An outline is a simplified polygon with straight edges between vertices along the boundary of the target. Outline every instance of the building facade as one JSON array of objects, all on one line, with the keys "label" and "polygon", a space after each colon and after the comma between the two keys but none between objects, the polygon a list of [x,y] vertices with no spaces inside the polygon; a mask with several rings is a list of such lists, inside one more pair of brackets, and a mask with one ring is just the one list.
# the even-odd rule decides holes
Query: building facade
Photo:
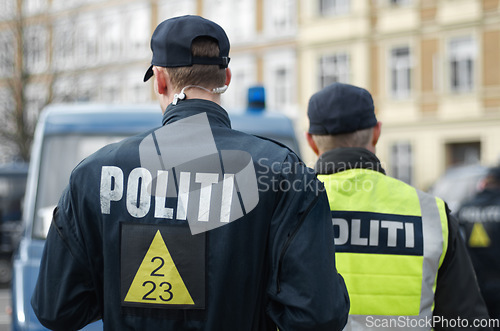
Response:
[{"label": "building facade", "polygon": [[[281,111],[294,118],[298,117],[296,90],[296,42],[298,9],[296,0],[123,0],[2,0],[0,6],[0,104],[4,110],[14,107],[16,91],[12,91],[10,79],[16,75],[27,77],[24,81],[25,111],[32,124],[45,104],[53,102],[90,102],[134,103],[154,101],[152,83],[143,83],[142,78],[151,61],[150,38],[157,24],[167,18],[187,14],[202,15],[217,22],[225,28],[232,43],[231,66],[233,77],[231,87],[223,97],[224,106],[231,111],[242,111],[246,106],[248,86],[262,84],[266,87],[268,108]],[[6,155],[0,161],[5,163]]]},{"label": "building facade", "polygon": [[498,0],[381,0],[375,1],[353,0],[302,0],[298,46],[301,71],[300,80],[302,84],[301,109],[306,108],[308,97],[324,85],[334,81],[340,81],[365,87],[373,93],[378,118],[382,123],[382,136],[376,151],[389,173],[424,190],[449,167],[461,164],[481,163],[485,165],[495,165],[500,159],[500,65],[500,9]]},{"label": "building facade", "polygon": [[[371,91],[374,97],[378,118],[383,122],[383,132],[377,152],[390,174],[425,190],[448,167],[459,164],[479,162],[489,166],[499,161],[500,153],[500,76],[500,0],[164,0],[2,0],[0,4],[0,73],[0,109],[5,110],[15,104],[16,96],[12,94],[9,78],[16,74],[16,63],[21,62],[30,78],[24,87],[27,117],[34,123],[41,107],[48,102],[120,102],[129,103],[154,101],[153,84],[141,82],[151,57],[149,40],[155,26],[165,18],[185,14],[198,14],[218,22],[227,32],[232,44],[230,65],[233,75],[231,86],[223,96],[223,105],[230,111],[240,111],[246,108],[247,87],[261,83],[266,89],[268,110],[283,112],[294,119],[306,164],[313,165],[315,158],[304,143],[303,133],[307,128],[306,108],[309,97],[325,85],[338,81],[362,86]],[[15,22],[21,22],[22,43],[18,41],[19,32]]]}]

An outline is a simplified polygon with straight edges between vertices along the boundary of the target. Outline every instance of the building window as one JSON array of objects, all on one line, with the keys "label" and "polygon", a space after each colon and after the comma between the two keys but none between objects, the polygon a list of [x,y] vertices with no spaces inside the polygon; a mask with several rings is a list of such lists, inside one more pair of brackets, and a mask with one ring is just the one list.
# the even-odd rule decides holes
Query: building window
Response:
[{"label": "building window", "polygon": [[126,48],[125,56],[129,56],[132,58],[142,58],[145,53],[147,55],[150,37],[150,23],[151,19],[150,14],[151,11],[149,7],[142,5],[134,5],[129,7],[129,9],[125,14],[130,23],[126,25],[127,33],[121,37],[124,38],[123,43]]},{"label": "building window", "polygon": [[391,50],[390,56],[390,60],[391,94],[395,97],[400,98],[409,96],[411,88],[411,66],[410,51],[408,47],[399,47]]},{"label": "building window", "polygon": [[144,73],[144,69],[141,67],[133,70],[129,70],[123,78],[123,84],[126,88],[123,97],[123,102],[134,103],[148,102],[151,92],[149,87],[142,82],[142,81],[137,79],[137,77],[141,77]]},{"label": "building window", "polygon": [[101,95],[101,101],[111,103],[122,102],[121,95],[121,88],[123,80],[119,77],[113,74],[109,74],[103,78],[102,88]]},{"label": "building window", "polygon": [[[24,14],[30,15],[37,14],[42,12],[46,9],[47,5],[47,1],[45,0],[24,0],[23,3],[23,10]],[[6,0],[1,0],[4,1]]]},{"label": "building window", "polygon": [[4,88],[0,87],[0,109],[4,112],[4,116],[7,112],[11,112],[14,107],[15,101],[12,94],[14,92],[9,88]]},{"label": "building window", "polygon": [[236,109],[240,110],[242,109],[246,109],[248,105],[248,89],[251,84],[254,80],[249,79],[249,74],[246,72],[237,70],[235,73],[233,69],[233,77],[232,81],[237,82],[234,86],[231,86],[226,95],[222,95],[222,99],[224,107],[228,109]]},{"label": "building window", "polygon": [[101,35],[100,39],[101,45],[100,60],[105,63],[111,62],[115,59],[120,56],[121,48],[121,43],[122,25],[122,21],[121,16],[119,11],[115,9],[111,9],[103,15]]},{"label": "building window", "polygon": [[231,64],[232,80],[228,90],[222,96],[222,103],[225,109],[238,110],[246,109],[248,103],[247,99],[249,87],[258,83],[257,76],[257,61],[255,57],[250,54],[242,54],[242,55],[231,60]]},{"label": "building window", "polygon": [[296,23],[296,0],[267,0],[266,3],[265,17],[266,29],[269,34],[276,33],[284,33],[289,32],[293,33],[295,31]]},{"label": "building window", "polygon": [[[97,43],[98,37],[97,24],[97,20],[94,16],[90,16],[81,19],[76,26],[76,32],[74,36],[75,49],[76,61],[76,65],[84,67],[85,66],[94,64],[97,58]],[[68,45],[71,47],[73,45]]]},{"label": "building window", "polygon": [[293,93],[294,77],[292,70],[289,66],[282,66],[273,70],[268,86],[268,99],[267,105],[270,109],[284,113],[290,116],[296,115],[294,112],[293,104],[295,100]]},{"label": "building window", "polygon": [[76,100],[80,102],[84,102],[95,101],[97,98],[98,88],[95,82],[99,80],[99,76],[90,75],[86,75],[79,78],[77,87],[76,96]]},{"label": "building window", "polygon": [[41,84],[35,83],[37,84],[30,84],[26,86],[26,96],[25,113],[26,119],[30,125],[35,125],[39,114],[42,109],[47,103],[47,86]]},{"label": "building window", "polygon": [[408,184],[412,184],[413,178],[413,158],[411,144],[408,142],[399,142],[392,145],[391,152],[391,175],[396,178]]},{"label": "building window", "polygon": [[341,15],[349,13],[350,7],[350,0],[319,0],[319,14],[322,16],[332,16]]},{"label": "building window", "polygon": [[446,163],[447,167],[453,166],[464,165],[476,164],[480,162],[480,152],[481,146],[480,142],[467,142],[463,143],[450,143],[446,144]]},{"label": "building window", "polygon": [[390,5],[393,6],[405,6],[411,4],[411,0],[389,0]]},{"label": "building window", "polygon": [[24,31],[23,50],[24,61],[26,68],[29,72],[37,73],[42,71],[45,69],[47,60],[47,50],[48,48],[46,44],[47,38],[47,33],[46,29],[42,26],[33,26],[28,28]]},{"label": "building window", "polygon": [[12,75],[14,71],[14,62],[15,56],[14,47],[14,39],[11,33],[4,32],[0,34],[0,77],[8,77]]},{"label": "building window", "polygon": [[474,69],[476,54],[476,42],[471,38],[465,37],[467,38],[459,38],[451,40],[449,44],[449,57],[450,79],[450,89],[454,92],[468,92],[472,90],[474,86]]},{"label": "building window", "polygon": [[283,105],[287,103],[290,89],[289,87],[290,81],[289,73],[286,68],[280,68],[275,71],[275,89],[274,103],[277,105]]},{"label": "building window", "polygon": [[293,117],[297,115],[295,85],[296,87],[296,54],[294,49],[290,48],[284,48],[280,50],[274,50],[267,52],[263,58],[264,62],[264,70],[265,74],[263,78],[264,86],[266,90],[267,108],[286,114]]},{"label": "building window", "polygon": [[320,87],[322,88],[336,82],[349,83],[349,56],[344,53],[338,53],[331,55],[326,55],[321,57],[319,65],[320,71]]},{"label": "building window", "polygon": [[52,43],[53,43],[54,57],[53,61],[54,65],[57,69],[62,70],[71,67],[75,61],[74,57],[75,29],[75,24],[69,20],[65,20],[58,23],[54,28],[54,35]]},{"label": "building window", "polygon": [[158,22],[162,22],[162,21],[172,17],[180,16],[184,15],[191,14],[197,11],[196,7],[197,5],[197,0],[184,0],[180,1],[176,0],[163,0],[158,3]]},{"label": "building window", "polygon": [[74,77],[58,77],[54,85],[54,101],[59,102],[74,102],[76,99],[76,87],[74,83]]},{"label": "building window", "polygon": [[256,0],[203,0],[203,12],[205,17],[214,21],[223,27],[227,33],[229,39],[234,44],[243,40],[250,40],[254,37],[256,30]]},{"label": "building window", "polygon": [[15,4],[16,6],[15,0],[3,0],[1,1],[0,2],[0,21],[6,20],[10,20],[15,14]]}]

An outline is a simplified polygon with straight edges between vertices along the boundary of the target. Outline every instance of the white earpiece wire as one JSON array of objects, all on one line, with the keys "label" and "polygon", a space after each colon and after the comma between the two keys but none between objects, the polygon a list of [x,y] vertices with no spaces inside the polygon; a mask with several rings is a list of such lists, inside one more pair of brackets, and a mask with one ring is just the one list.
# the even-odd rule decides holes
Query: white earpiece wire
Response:
[{"label": "white earpiece wire", "polygon": [[186,89],[191,88],[199,88],[213,94],[221,94],[225,92],[227,90],[228,86],[226,85],[219,87],[210,90],[204,87],[196,85],[188,85],[183,88],[179,94],[174,94],[174,99],[172,103],[173,105],[177,105],[177,104],[179,100],[183,100],[186,98],[186,94],[184,92]]}]

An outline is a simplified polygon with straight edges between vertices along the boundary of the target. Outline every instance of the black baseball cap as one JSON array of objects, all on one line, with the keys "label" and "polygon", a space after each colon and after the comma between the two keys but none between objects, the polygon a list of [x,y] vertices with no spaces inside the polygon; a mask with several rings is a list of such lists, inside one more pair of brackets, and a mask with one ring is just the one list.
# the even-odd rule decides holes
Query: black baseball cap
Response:
[{"label": "black baseball cap", "polygon": [[372,96],[368,91],[362,88],[347,84],[341,83],[333,83],[316,93],[310,98],[308,108],[308,115],[310,123],[309,130],[309,134],[324,135],[331,135],[345,133],[349,133],[368,128],[374,127],[377,123]]},{"label": "black baseball cap", "polygon": [[[195,64],[218,65],[222,68],[227,68],[230,58],[228,57],[229,53],[230,45],[228,38],[224,30],[219,25],[214,22],[198,16],[192,15],[186,15],[165,20],[156,27],[151,39],[151,47],[153,54],[151,65],[144,76],[144,83],[153,75],[153,66],[168,67],[180,67],[191,66]],[[198,57],[192,56],[191,49],[192,41],[198,37],[208,37],[213,39],[218,43],[219,49],[219,57]]]}]

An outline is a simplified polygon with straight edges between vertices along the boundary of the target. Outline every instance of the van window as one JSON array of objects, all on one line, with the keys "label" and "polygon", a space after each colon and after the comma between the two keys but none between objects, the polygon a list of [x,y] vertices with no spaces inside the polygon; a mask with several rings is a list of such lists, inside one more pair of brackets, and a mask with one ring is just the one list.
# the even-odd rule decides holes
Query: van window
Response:
[{"label": "van window", "polygon": [[40,170],[36,197],[33,230],[33,238],[45,239],[51,223],[53,211],[65,187],[67,186],[71,172],[82,160],[102,147],[108,144],[122,140],[125,136],[95,135],[73,134],[67,134],[63,135],[55,135],[47,136],[42,147],[42,151],[40,163]]}]

